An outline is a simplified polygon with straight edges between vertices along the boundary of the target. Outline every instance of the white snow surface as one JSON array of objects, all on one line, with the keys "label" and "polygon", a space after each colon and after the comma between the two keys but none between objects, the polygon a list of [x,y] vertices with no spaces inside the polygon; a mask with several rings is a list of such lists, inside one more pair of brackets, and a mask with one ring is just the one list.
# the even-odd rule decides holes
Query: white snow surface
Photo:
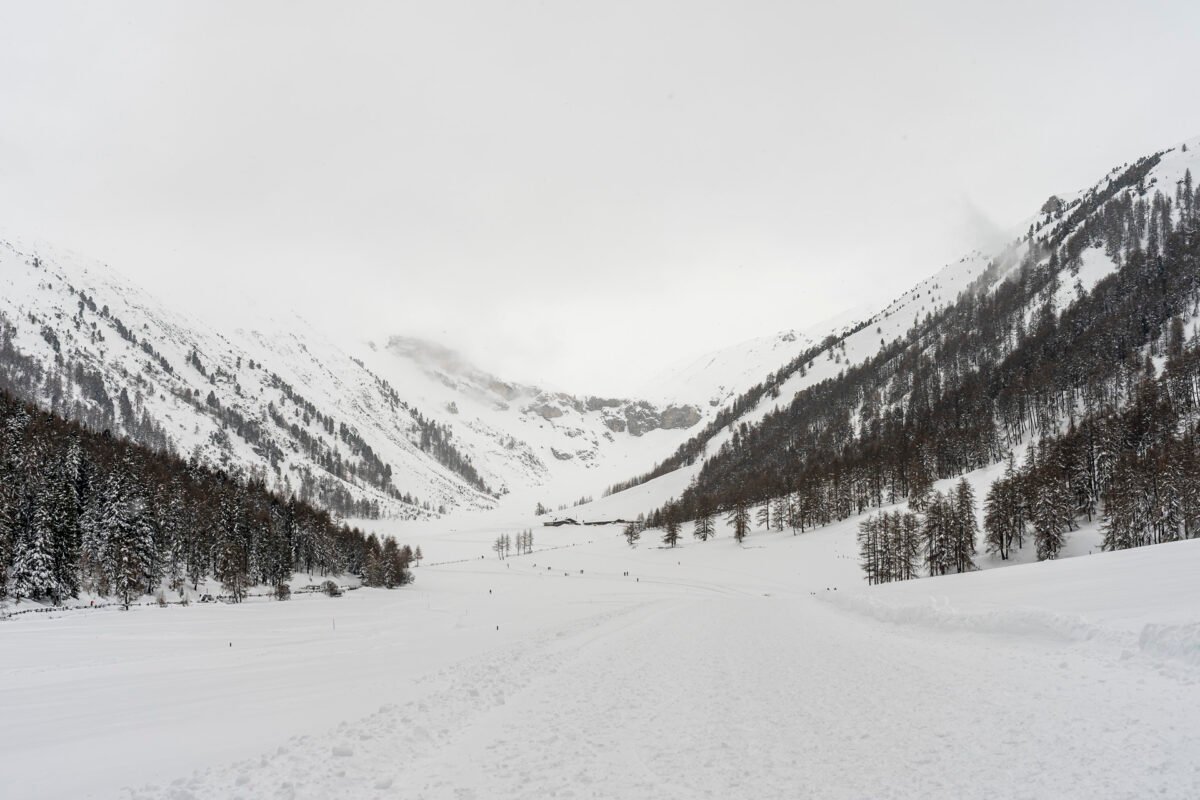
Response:
[{"label": "white snow surface", "polygon": [[[368,527],[421,547],[427,557],[411,587],[225,606],[76,610],[20,615],[0,624],[0,798],[522,798],[526,797],[785,798],[1200,797],[1200,541],[1099,555],[1096,522],[1070,534],[1062,561],[1031,564],[1031,545],[1008,567],[980,554],[978,572],[876,587],[864,586],[853,539],[860,517],[802,535],[756,531],[739,547],[723,528],[718,539],[665,550],[648,530],[637,549],[627,547],[616,525],[545,528],[526,516],[535,498],[555,503],[643,470],[691,434],[680,429],[605,439],[604,411],[572,412],[576,398],[496,385],[473,370],[420,368],[367,347],[362,367],[343,349],[297,332],[214,334],[155,308],[149,300],[90,273],[87,291],[117,297],[116,311],[159,345],[189,386],[209,387],[178,365],[198,345],[239,382],[217,387],[223,400],[251,407],[267,389],[235,366],[236,354],[258,355],[322,406],[350,416],[422,496],[460,509],[446,520],[371,522]],[[904,294],[742,417],[752,422],[806,387],[868,357],[969,286],[996,256],[974,252]],[[696,402],[707,416],[826,334],[813,330],[749,342],[672,372],[655,400]],[[372,371],[401,386],[422,413],[447,421],[486,478],[508,480],[513,492],[488,513],[465,513],[493,504],[413,447],[410,429],[378,416]],[[15,319],[29,312],[66,330],[73,307],[18,269],[26,252],[0,251],[0,275]],[[559,515],[595,521],[647,512],[686,488],[698,465]],[[1200,168],[1200,140],[1166,155],[1147,183],[1169,193],[1185,168]],[[168,393],[148,391],[142,401],[186,437],[210,438]],[[80,336],[70,344],[107,363],[146,372],[138,351],[111,334],[99,349]],[[489,549],[495,536],[533,526],[536,552],[499,562]],[[1087,289],[1114,268],[1100,250],[1088,250],[1078,278]],[[968,476],[980,498],[1001,465]],[[581,442],[570,459],[544,458],[566,440]],[[38,329],[20,329],[22,345],[39,347]],[[512,389],[520,400],[504,410],[494,400]],[[1075,285],[1064,282],[1058,302],[1070,302]],[[563,416],[523,410],[552,404]]]},{"label": "white snow surface", "polygon": [[[500,561],[488,549],[497,534],[537,523],[493,514],[472,520],[394,523],[396,533],[427,554],[413,585],[397,591],[361,589],[335,599],[310,594],[285,602],[31,614],[0,623],[0,705],[9,724],[0,728],[0,768],[6,798],[526,798],[530,797],[783,798],[1200,797],[1200,541],[869,588],[863,585],[853,545],[857,519],[803,534],[755,531],[740,548],[724,529],[716,540],[666,550],[649,530],[636,550],[627,546],[617,526],[534,527],[535,553]],[[1085,553],[1095,538],[1085,530],[1072,549]]]},{"label": "white snow surface", "polygon": [[[167,307],[104,264],[49,245],[0,240],[0,311],[15,328],[14,344],[53,374],[59,354],[100,374],[110,398],[126,389],[139,419],[143,410],[163,429],[173,448],[185,457],[194,452],[210,465],[261,471],[269,483],[285,491],[299,489],[305,473],[331,480],[357,497],[377,501],[386,516],[425,516],[443,506],[448,510],[486,509],[498,502],[421,449],[416,415],[448,427],[453,445],[470,461],[486,485],[506,503],[530,509],[539,501],[554,507],[598,494],[608,485],[644,471],[671,452],[698,428],[700,417],[660,425],[660,415],[685,410],[688,402],[653,406],[637,400],[583,398],[509,383],[455,360],[453,354],[410,339],[406,347],[335,341],[296,316],[273,318],[259,314],[243,329],[218,330]],[[351,462],[358,457],[338,432],[342,424],[359,436],[392,471],[393,486],[428,506],[423,508],[395,501],[364,480],[336,480],[305,450],[304,436]],[[234,409],[282,453],[277,473],[262,452],[205,409],[209,392],[221,408]],[[94,404],[75,386],[61,404]],[[302,403],[332,420],[334,431],[327,430]],[[279,426],[271,413],[300,429],[300,436]],[[303,402],[289,400],[278,381],[288,384]],[[79,291],[95,302],[95,311],[81,305]],[[207,375],[189,363],[196,352]],[[47,396],[35,398],[47,407],[56,401]],[[127,341],[118,325],[138,341]]]},{"label": "white snow surface", "polygon": [[[650,397],[671,397],[673,389],[693,398],[709,397],[708,405],[720,408],[832,334],[837,340],[834,346],[821,348],[803,374],[795,372],[780,385],[777,398],[768,393],[733,422],[756,424],[772,411],[787,406],[797,393],[876,356],[884,345],[904,336],[914,324],[954,303],[963,291],[980,289],[977,282],[991,264],[998,264],[1000,280],[1012,274],[1029,250],[1028,242],[1016,241],[995,251],[976,250],[947,265],[873,314],[868,309],[849,312],[801,332],[789,331],[744,342],[664,373],[664,379],[644,391]],[[1200,137],[1193,138],[1165,152],[1143,182],[1149,195],[1158,190],[1172,199],[1186,172],[1191,171],[1195,182],[1200,182]],[[1093,247],[1083,251],[1077,275],[1065,272],[1054,302],[1061,311],[1083,291],[1088,291],[1118,267],[1099,247]],[[1116,166],[1091,188],[1057,195],[1068,204],[1105,189],[1129,164]],[[1031,224],[1036,235],[1046,236],[1059,221],[1057,217],[1042,214],[1031,216],[1016,232],[1022,236]],[[683,489],[704,465],[702,458],[692,465],[680,468],[672,483]],[[736,425],[731,423],[707,441],[707,453],[714,453],[731,438]],[[1037,306],[1030,306],[1026,313],[1031,319]],[[999,283],[993,282],[985,290],[993,290]]]},{"label": "white snow surface", "polygon": [[[307,417],[273,385],[273,372],[325,415],[355,431],[392,470],[394,486],[428,505],[424,509],[396,502],[360,480],[342,484],[355,496],[378,501],[386,515],[422,516],[443,506],[452,512],[485,509],[498,503],[420,449],[415,414],[448,426],[454,441],[507,511],[527,510],[540,501],[552,507],[599,495],[606,486],[641,475],[675,451],[735,398],[833,335],[838,344],[820,351],[802,375],[796,372],[736,421],[754,423],[805,388],[875,356],[883,344],[904,336],[915,322],[955,301],[994,262],[1012,268],[1028,248],[1018,243],[993,252],[974,251],[922,281],[881,310],[859,307],[819,322],[800,320],[797,328],[743,342],[666,369],[642,393],[645,400],[580,397],[507,382],[469,364],[435,344],[400,338],[389,342],[336,342],[297,318],[271,320],[260,316],[242,330],[218,331],[163,306],[107,266],[46,245],[0,241],[0,308],[17,327],[16,344],[52,370],[55,355],[43,329],[56,333],[64,353],[103,374],[110,396],[128,388],[136,410],[145,409],[183,454],[198,450],[207,462],[264,470],[267,460],[249,444],[179,398],[182,392],[213,393],[217,401],[261,426],[284,454],[279,472],[266,477],[284,489],[297,487],[304,473],[328,477],[296,439],[269,420],[271,406],[323,446],[349,456],[347,444]],[[1200,138],[1168,150],[1144,182],[1148,190],[1172,195],[1187,169],[1200,176]],[[1078,275],[1062,282],[1056,300],[1060,309],[1116,268],[1100,249],[1085,250]],[[84,290],[142,341],[150,343],[174,369],[170,375],[147,352],[117,335],[112,319],[90,311],[78,316],[78,299],[67,286]],[[700,415],[694,424],[662,427],[644,422],[690,407]],[[1103,189],[1126,165],[1120,165],[1091,188],[1059,195],[1067,204]],[[1044,236],[1058,219],[1039,213],[1025,221]],[[215,378],[205,378],[186,362],[195,349]],[[713,453],[731,436],[729,425],[707,443]],[[700,468],[699,461],[675,480],[684,487]],[[398,407],[380,379],[386,380],[404,406]],[[636,419],[645,430],[637,435],[626,421]],[[35,253],[43,259],[41,271],[29,266]]]},{"label": "white snow surface", "polygon": [[709,408],[719,408],[808,350],[818,345],[829,336],[839,336],[859,322],[870,317],[876,309],[868,305],[860,305],[798,330],[790,329],[768,336],[756,337],[682,362],[666,369],[641,390],[642,395],[668,402],[698,403]]}]

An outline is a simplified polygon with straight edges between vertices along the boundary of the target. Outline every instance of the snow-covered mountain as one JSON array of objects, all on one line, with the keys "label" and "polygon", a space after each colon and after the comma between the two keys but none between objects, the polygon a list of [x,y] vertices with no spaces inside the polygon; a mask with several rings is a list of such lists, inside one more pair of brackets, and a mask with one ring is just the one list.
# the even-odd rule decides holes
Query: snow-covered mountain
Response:
[{"label": "snow-covered mountain", "polygon": [[681,362],[665,369],[639,391],[640,395],[666,403],[675,402],[695,403],[713,409],[720,408],[803,353],[819,345],[828,337],[842,335],[876,310],[871,306],[861,305],[804,327],[784,330],[771,335],[755,337]]},{"label": "snow-covered mountain", "polygon": [[[645,473],[694,438],[712,453],[731,439],[734,421],[754,424],[798,393],[873,357],[923,319],[945,308],[987,272],[992,290],[1025,257],[1030,243],[1065,226],[1080,226],[1074,210],[1104,193],[1127,165],[1121,165],[1092,187],[1052,198],[1014,232],[1013,243],[995,252],[975,251],[938,271],[878,311],[856,309],[826,321],[743,342],[665,370],[637,399],[578,396],[505,380],[437,344],[403,336],[352,344],[328,338],[300,319],[258,320],[243,329],[218,330],[168,308],[105,265],[42,245],[0,242],[0,311],[5,323],[1,380],[68,415],[219,465],[260,473],[268,482],[300,493],[342,513],[420,516],[446,510],[491,508],[499,502],[558,506],[595,495],[611,484]],[[1061,308],[1117,268],[1100,241],[1084,250],[1053,298]],[[1166,151],[1143,180],[1145,190],[1172,193],[1187,169],[1200,170],[1200,140]],[[701,463],[694,459],[670,484],[684,487]]]},{"label": "snow-covered mountain", "polygon": [[701,409],[683,402],[656,407],[644,401],[573,396],[507,382],[470,365],[445,348],[401,336],[379,345],[345,346],[325,336],[300,319],[256,320],[254,326],[222,332],[166,307],[109,267],[53,248],[0,241],[0,310],[4,331],[0,346],[0,382],[67,416],[222,467],[260,474],[269,484],[290,489],[346,515],[424,516],[450,510],[490,508],[509,493],[557,506],[598,490],[615,477],[645,468],[674,448],[702,418]]},{"label": "snow-covered mountain", "polygon": [[[1053,196],[1014,230],[1011,242],[992,251],[976,250],[937,271],[875,313],[865,313],[799,333],[791,331],[751,341],[693,362],[670,376],[672,385],[689,387],[718,411],[704,428],[677,453],[654,470],[624,482],[647,509],[679,495],[703,469],[705,459],[733,443],[743,425],[755,426],[772,412],[787,407],[799,393],[843,376],[853,367],[865,364],[955,303],[963,292],[994,293],[1027,262],[1031,246],[1037,246],[1035,267],[1049,271],[1053,242],[1074,238],[1082,246],[1072,263],[1054,265],[1058,275],[1052,294],[1040,297],[1025,308],[1025,325],[1031,325],[1047,307],[1060,313],[1119,268],[1124,253],[1112,251],[1108,204],[1111,199],[1149,204],[1157,192],[1175,203],[1177,220],[1186,174],[1200,175],[1200,138],[1194,138],[1155,155],[1149,170],[1131,185],[1118,184],[1133,162],[1116,166],[1090,187]],[[914,353],[934,354],[945,339],[963,333],[937,324],[917,338]],[[888,393],[892,409],[903,409],[908,395],[901,384]],[[600,502],[582,515],[609,516],[614,502]],[[860,412],[851,417],[851,431],[864,421]],[[656,393],[670,397],[671,384]],[[1196,320],[1187,323],[1188,335],[1196,329]],[[1128,243],[1133,232],[1120,233]]]},{"label": "snow-covered mountain", "polygon": [[559,506],[596,493],[634,464],[648,466],[682,442],[703,419],[706,411],[690,401],[670,402],[656,405],[647,401],[574,395],[504,380],[474,365],[459,354],[433,342],[396,335],[383,342],[367,342],[361,353],[364,365],[394,385],[404,387],[404,393],[431,418],[454,430],[457,444],[472,456],[477,471],[498,492],[532,507],[537,501]]}]

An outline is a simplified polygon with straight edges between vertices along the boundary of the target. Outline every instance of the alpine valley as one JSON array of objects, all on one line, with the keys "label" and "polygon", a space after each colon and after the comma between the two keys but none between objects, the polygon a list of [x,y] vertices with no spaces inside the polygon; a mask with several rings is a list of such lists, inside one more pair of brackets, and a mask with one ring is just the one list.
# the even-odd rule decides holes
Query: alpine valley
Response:
[{"label": "alpine valley", "polygon": [[885,305],[810,321],[664,369],[635,397],[597,397],[509,380],[437,343],[404,335],[350,342],[291,316],[219,330],[162,304],[110,267],[40,243],[0,240],[0,711],[0,783],[15,797],[493,797],[1200,797],[1200,260],[1200,137],[1115,165],[1091,185],[1045,198],[1000,247],[972,250]]}]

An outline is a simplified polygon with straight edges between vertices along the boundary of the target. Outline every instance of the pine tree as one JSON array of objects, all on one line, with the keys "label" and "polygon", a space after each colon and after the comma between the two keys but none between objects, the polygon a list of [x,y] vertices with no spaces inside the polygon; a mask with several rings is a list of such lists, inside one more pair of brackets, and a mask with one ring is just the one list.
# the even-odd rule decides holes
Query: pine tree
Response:
[{"label": "pine tree", "polygon": [[149,589],[147,577],[154,559],[153,546],[153,531],[145,512],[145,502],[138,485],[134,465],[127,457],[114,471],[105,487],[98,524],[100,545],[100,559],[107,585],[127,609],[134,599]]},{"label": "pine tree", "polygon": [[1034,484],[1033,526],[1038,561],[1055,559],[1064,543],[1062,524],[1062,512],[1053,487],[1042,478]]},{"label": "pine tree", "polygon": [[900,580],[908,580],[916,577],[918,564],[920,560],[921,540],[921,525],[920,518],[915,513],[909,512],[901,513],[895,512],[898,519],[896,526],[899,532],[899,566],[900,570],[896,578]]},{"label": "pine tree", "polygon": [[1106,550],[1128,549],[1142,544],[1142,533],[1147,523],[1145,508],[1145,491],[1141,484],[1134,454],[1128,454],[1116,463],[1106,487],[1102,529],[1104,536],[1102,547]]},{"label": "pine tree", "polygon": [[[259,529],[262,540],[256,550],[256,562],[261,574],[263,583],[273,586],[279,586],[290,580],[292,571],[292,547],[290,539],[291,523],[286,505],[272,499]],[[366,544],[370,546],[370,535]]]},{"label": "pine tree", "polygon": [[0,599],[6,598],[8,594],[8,575],[12,557],[15,524],[13,518],[13,513],[6,489],[6,482],[2,473],[0,475]]},{"label": "pine tree", "polygon": [[381,587],[385,585],[385,566],[382,548],[376,536],[372,533],[367,539],[365,545],[366,553],[364,559],[362,576],[364,584],[368,586]]},{"label": "pine tree", "polygon": [[803,529],[803,517],[800,493],[797,491],[788,495],[786,509],[786,519],[788,527],[792,530],[794,536]]},{"label": "pine tree", "polygon": [[973,488],[964,478],[955,486],[953,505],[953,558],[956,571],[960,573],[976,569],[973,558],[977,552],[976,541],[978,533],[978,526]]},{"label": "pine tree", "polygon": [[926,567],[930,576],[947,574],[954,564],[953,527],[953,510],[948,499],[939,492],[933,491],[928,498],[922,535]]},{"label": "pine tree", "polygon": [[770,501],[765,501],[758,509],[756,513],[756,524],[761,528],[769,531],[771,527],[772,518]]},{"label": "pine tree", "polygon": [[40,502],[32,481],[27,481],[18,507],[15,543],[12,561],[11,592],[17,598],[39,599],[56,596],[58,586],[55,576],[52,510],[44,503]]},{"label": "pine tree", "polygon": [[881,519],[872,514],[860,523],[857,539],[859,547],[860,565],[865,573],[869,585],[881,583],[883,572],[883,546],[881,540]]},{"label": "pine tree", "polygon": [[985,500],[985,519],[984,523],[986,551],[990,554],[998,554],[1002,560],[1008,560],[1013,537],[1012,525],[1013,487],[1008,480],[1001,478],[992,483]]},{"label": "pine tree", "polygon": [[786,520],[790,503],[790,495],[786,494],[782,494],[774,498],[771,502],[771,514],[774,530],[781,532],[786,524]]},{"label": "pine tree", "polygon": [[918,513],[923,513],[928,507],[930,498],[933,493],[934,472],[923,449],[910,467],[909,490],[909,508]]},{"label": "pine tree", "polygon": [[393,537],[386,537],[383,542],[381,559],[382,563],[382,585],[389,589],[405,585],[410,579],[407,569],[410,560],[415,558],[417,552],[413,551],[406,552],[407,547],[401,549]]},{"label": "pine tree", "polygon": [[733,528],[734,539],[740,544],[749,532],[750,528],[750,515],[749,504],[741,498],[734,499],[732,508],[727,516],[727,521]]},{"label": "pine tree", "polygon": [[11,588],[9,574],[17,546],[18,537],[29,523],[21,517],[29,515],[26,494],[26,484],[29,472],[25,467],[26,454],[25,431],[29,422],[29,418],[23,407],[18,407],[0,428],[0,598],[9,596]]},{"label": "pine tree", "polygon": [[677,546],[680,536],[680,531],[681,527],[675,507],[671,506],[664,515],[663,522],[664,533],[661,541],[669,547],[673,548]]},{"label": "pine tree", "polygon": [[56,585],[56,598],[76,597],[80,590],[78,566],[81,544],[81,517],[83,509],[83,500],[87,493],[87,471],[80,441],[78,435],[73,435],[48,474],[49,480],[46,503],[52,509],[51,514],[54,544],[54,570]]},{"label": "pine tree", "polygon": [[[372,551],[361,531],[334,523],[329,514],[292,498],[285,503],[265,487],[261,476],[234,479],[201,465],[197,457],[186,463],[169,453],[151,425],[139,420],[132,395],[125,393],[131,406],[123,418],[134,423],[134,435],[152,438],[157,451],[124,442],[108,433],[98,434],[45,412],[31,416],[27,407],[0,388],[0,596],[9,596],[10,578],[22,596],[60,600],[84,589],[118,597],[126,606],[167,578],[173,590],[182,592],[185,575],[194,585],[210,574],[219,578],[236,600],[251,583],[284,580],[301,558],[310,570],[365,572]],[[49,385],[60,379],[57,371],[48,378],[47,394],[68,397],[72,392]],[[0,325],[0,371],[6,366],[7,331]],[[94,386],[86,395],[102,405],[106,397]],[[408,563],[402,550],[397,561]]]},{"label": "pine tree", "polygon": [[222,499],[214,558],[214,577],[221,582],[223,591],[236,603],[244,599],[249,585],[249,529],[245,515],[242,487],[238,484],[232,489],[226,491]]},{"label": "pine tree", "polygon": [[715,535],[715,527],[713,513],[707,506],[702,506],[698,512],[694,522],[693,533],[694,537],[704,542]]},{"label": "pine tree", "polygon": [[637,522],[629,522],[625,528],[623,534],[628,544],[631,548],[636,547],[641,535],[641,528]]}]

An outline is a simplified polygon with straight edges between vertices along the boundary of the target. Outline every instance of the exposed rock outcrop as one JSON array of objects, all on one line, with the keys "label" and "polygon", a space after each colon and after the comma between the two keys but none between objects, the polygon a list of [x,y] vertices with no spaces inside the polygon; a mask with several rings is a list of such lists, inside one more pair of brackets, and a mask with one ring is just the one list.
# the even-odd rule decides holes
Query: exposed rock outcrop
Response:
[{"label": "exposed rock outcrop", "polygon": [[672,405],[663,410],[661,417],[661,427],[665,429],[686,429],[698,423],[702,417],[699,409],[693,405],[677,406]]}]

